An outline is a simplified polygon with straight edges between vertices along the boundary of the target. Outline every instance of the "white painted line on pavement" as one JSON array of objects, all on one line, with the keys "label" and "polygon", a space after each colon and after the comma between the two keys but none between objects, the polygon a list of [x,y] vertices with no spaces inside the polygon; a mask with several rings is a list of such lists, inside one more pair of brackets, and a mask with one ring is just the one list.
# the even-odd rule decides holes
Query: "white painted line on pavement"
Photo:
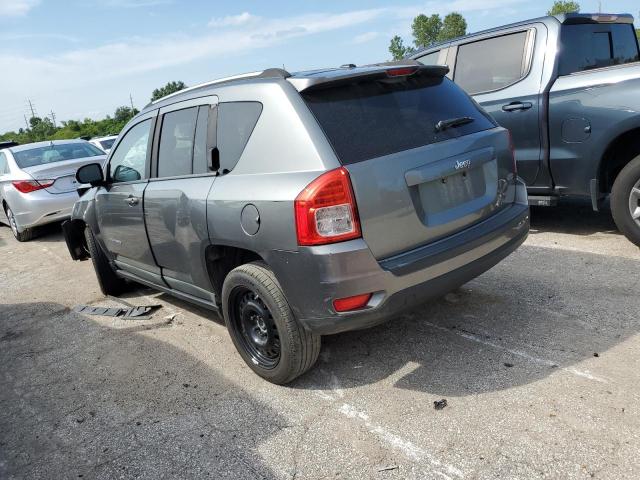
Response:
[{"label": "white painted line on pavement", "polygon": [[560,367],[558,363],[550,360],[537,357],[520,350],[515,350],[485,339],[479,337],[470,333],[454,330],[425,321],[423,323],[435,329],[459,336],[471,341],[485,345],[496,349],[505,351],[511,354],[522,358],[531,362],[540,364],[551,367],[556,367],[560,370],[578,376],[602,383],[609,383],[607,379],[593,375],[589,371],[577,369],[573,367]]}]

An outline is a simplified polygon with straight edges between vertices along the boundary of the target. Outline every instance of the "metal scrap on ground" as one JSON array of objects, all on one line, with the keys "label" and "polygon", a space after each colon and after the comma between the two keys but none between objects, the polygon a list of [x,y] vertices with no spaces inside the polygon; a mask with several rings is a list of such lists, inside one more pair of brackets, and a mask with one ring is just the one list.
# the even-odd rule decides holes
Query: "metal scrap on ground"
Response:
[{"label": "metal scrap on ground", "polygon": [[137,319],[142,320],[151,318],[150,313],[159,308],[163,305],[156,305],[121,307],[104,307],[84,305],[78,305],[72,310],[77,313],[92,315],[117,317],[125,319]]}]

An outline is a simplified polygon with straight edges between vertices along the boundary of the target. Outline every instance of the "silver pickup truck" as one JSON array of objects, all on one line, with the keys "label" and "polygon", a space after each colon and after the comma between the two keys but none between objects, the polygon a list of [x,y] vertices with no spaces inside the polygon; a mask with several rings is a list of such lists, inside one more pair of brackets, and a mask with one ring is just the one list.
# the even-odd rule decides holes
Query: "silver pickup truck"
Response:
[{"label": "silver pickup truck", "polygon": [[448,65],[450,69],[448,76],[474,97],[500,124],[511,131],[519,175],[527,183],[530,205],[554,206],[562,195],[591,198],[594,210],[598,210],[605,199],[610,196],[611,211],[618,228],[633,242],[640,245],[640,55],[631,15],[593,14],[567,14],[533,19],[477,33],[432,46],[415,54],[412,58],[428,65]]}]

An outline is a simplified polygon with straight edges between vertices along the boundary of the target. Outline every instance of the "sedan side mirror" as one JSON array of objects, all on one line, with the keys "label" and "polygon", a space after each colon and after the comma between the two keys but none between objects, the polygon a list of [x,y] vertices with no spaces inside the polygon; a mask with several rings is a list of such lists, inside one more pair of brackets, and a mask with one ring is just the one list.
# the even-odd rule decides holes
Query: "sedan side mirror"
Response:
[{"label": "sedan side mirror", "polygon": [[94,187],[104,185],[104,176],[101,164],[97,163],[92,163],[83,166],[79,168],[76,174],[76,179],[79,184],[89,184]]}]

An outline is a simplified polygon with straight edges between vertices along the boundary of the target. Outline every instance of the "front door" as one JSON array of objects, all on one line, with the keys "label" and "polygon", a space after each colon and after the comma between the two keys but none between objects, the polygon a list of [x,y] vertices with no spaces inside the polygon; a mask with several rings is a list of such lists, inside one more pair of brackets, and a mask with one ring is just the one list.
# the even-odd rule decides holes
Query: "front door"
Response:
[{"label": "front door", "polygon": [[155,112],[130,128],[117,144],[109,160],[107,176],[107,186],[98,190],[95,202],[98,227],[97,238],[113,256],[117,267],[157,284],[162,283],[160,271],[155,262],[148,242],[144,218],[143,205],[144,193],[148,183],[150,152]]},{"label": "front door", "polygon": [[542,142],[540,126],[540,74],[538,70],[542,62],[534,62],[532,56],[539,50],[533,46],[540,43],[540,52],[546,37],[546,31],[543,26],[539,28],[532,26],[458,45],[454,76],[454,81],[472,95],[477,102],[501,125],[511,132],[519,176],[529,185],[534,184],[540,170],[542,159]]}]

